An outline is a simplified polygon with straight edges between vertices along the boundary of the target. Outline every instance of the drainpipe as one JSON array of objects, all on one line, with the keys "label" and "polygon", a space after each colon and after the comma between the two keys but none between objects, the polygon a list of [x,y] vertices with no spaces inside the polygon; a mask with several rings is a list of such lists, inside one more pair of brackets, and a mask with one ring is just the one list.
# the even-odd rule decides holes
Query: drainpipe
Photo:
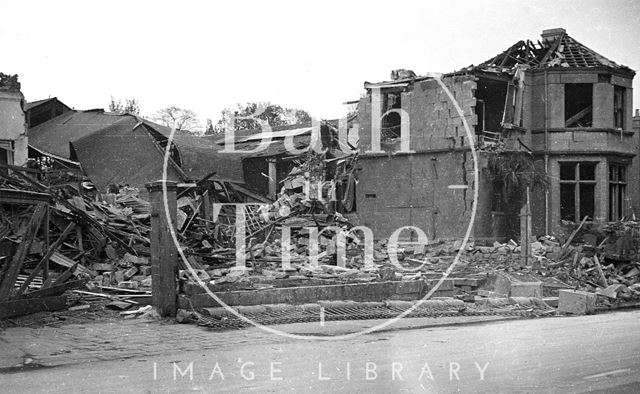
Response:
[{"label": "drainpipe", "polygon": [[[549,173],[548,164],[549,159],[548,148],[548,72],[545,68],[544,74],[545,78],[545,103],[544,126],[544,159],[545,173],[548,178],[548,171]],[[545,234],[550,234],[549,217],[549,188],[547,187],[545,191]]]}]

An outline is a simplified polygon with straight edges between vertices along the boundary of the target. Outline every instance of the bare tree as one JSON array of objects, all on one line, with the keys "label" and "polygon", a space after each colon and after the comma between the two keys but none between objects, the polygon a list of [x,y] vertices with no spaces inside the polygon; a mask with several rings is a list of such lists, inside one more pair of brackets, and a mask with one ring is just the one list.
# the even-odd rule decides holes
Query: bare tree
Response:
[{"label": "bare tree", "polygon": [[121,99],[116,99],[111,95],[109,106],[109,110],[112,112],[123,113],[128,113],[136,115],[140,114],[139,102],[135,99],[125,99],[124,104]]},{"label": "bare tree", "polygon": [[170,106],[159,110],[151,117],[152,119],[165,125],[165,126],[174,128],[177,130],[188,131],[193,132],[200,127],[199,121],[197,115],[194,111],[174,106]]},{"label": "bare tree", "polygon": [[268,102],[253,102],[244,104],[237,103],[237,109],[230,108],[226,108],[222,110],[219,121],[213,127],[205,129],[205,134],[210,134],[221,133],[230,128],[236,130],[261,130],[260,122],[266,122],[269,126],[274,127],[298,124],[306,124],[311,122],[311,117],[307,111],[299,109],[282,107],[282,106]]}]

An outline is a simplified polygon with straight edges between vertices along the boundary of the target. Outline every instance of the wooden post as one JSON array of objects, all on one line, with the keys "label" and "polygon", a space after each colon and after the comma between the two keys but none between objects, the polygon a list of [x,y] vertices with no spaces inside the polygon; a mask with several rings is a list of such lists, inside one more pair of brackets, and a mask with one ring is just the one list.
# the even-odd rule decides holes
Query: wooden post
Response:
[{"label": "wooden post", "polygon": [[[175,231],[177,206],[176,199],[177,183],[173,181],[156,181],[146,185],[149,195],[149,200],[151,204],[151,232],[150,243],[152,272],[152,303],[161,317],[176,316],[177,308],[177,286],[178,268],[177,261],[178,257],[177,248],[169,229],[169,223],[165,209],[165,197],[168,205],[169,215]],[[166,195],[163,191],[163,183],[166,184]]]},{"label": "wooden post", "polygon": [[276,159],[269,159],[268,162],[269,190],[268,188],[268,197],[274,200],[277,198],[277,172]]},{"label": "wooden post", "polygon": [[7,300],[13,289],[16,280],[22,268],[25,259],[29,252],[32,243],[36,235],[46,211],[46,203],[38,203],[35,208],[33,213],[26,227],[22,240],[16,250],[10,263],[5,263],[2,269],[0,280],[0,300]]},{"label": "wooden post", "polygon": [[210,222],[208,222],[212,220],[212,212],[211,214],[212,208],[209,192],[208,188],[202,195],[202,213],[203,217],[206,221],[205,222],[205,226],[206,230],[210,230],[211,228]]},{"label": "wooden post", "polygon": [[[45,217],[44,232],[46,250],[48,250],[50,246],[50,220],[51,210],[49,205],[47,204]],[[48,279],[49,275],[49,258],[47,258],[44,264],[43,273],[43,281]]]}]

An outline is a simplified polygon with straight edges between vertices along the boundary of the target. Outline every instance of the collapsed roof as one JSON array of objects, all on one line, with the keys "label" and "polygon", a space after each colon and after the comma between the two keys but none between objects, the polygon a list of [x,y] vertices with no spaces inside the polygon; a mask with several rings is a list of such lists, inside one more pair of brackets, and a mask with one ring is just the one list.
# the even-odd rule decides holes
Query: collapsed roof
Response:
[{"label": "collapsed roof", "polygon": [[[494,57],[476,66],[469,66],[458,71],[446,74],[444,76],[464,74],[471,72],[503,73],[513,75],[518,67],[524,67],[530,69],[546,69],[563,68],[586,69],[606,69],[626,73],[632,76],[636,73],[627,66],[616,63],[584,45],[568,35],[565,29],[561,28],[542,30],[541,41],[521,40]],[[379,88],[403,88],[415,82],[433,78],[430,76],[417,76],[376,83],[365,82],[364,89]]]},{"label": "collapsed roof", "polygon": [[[29,146],[41,154],[78,163],[99,188],[109,183],[127,183],[131,185],[144,186],[144,180],[148,181],[160,178],[163,159],[163,152],[171,132],[170,127],[162,126],[128,113],[110,113],[100,109],[84,111],[73,110],[30,129]],[[183,132],[176,132],[173,137],[174,153],[169,163],[169,177],[178,180],[200,180],[215,171],[217,179],[243,183],[241,159],[228,155],[223,155],[218,152],[221,148],[208,139],[187,134]],[[132,173],[124,162],[136,162],[130,167],[139,173]]]},{"label": "collapsed roof", "polygon": [[565,28],[543,30],[541,37],[542,41],[533,42],[529,40],[520,41],[513,45],[503,52],[473,68],[490,71],[509,71],[517,65],[525,65],[533,69],[558,68],[603,68],[634,73],[629,67],[615,63],[579,42],[567,34]]}]

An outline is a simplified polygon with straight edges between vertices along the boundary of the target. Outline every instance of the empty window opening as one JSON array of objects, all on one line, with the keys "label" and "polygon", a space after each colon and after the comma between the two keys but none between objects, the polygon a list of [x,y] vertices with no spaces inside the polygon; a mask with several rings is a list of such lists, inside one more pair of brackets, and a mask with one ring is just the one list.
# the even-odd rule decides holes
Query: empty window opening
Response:
[{"label": "empty window opening", "polygon": [[610,164],[609,169],[609,221],[615,221],[623,219],[625,215],[626,189],[626,165],[620,164]]},{"label": "empty window opening", "polygon": [[614,127],[620,129],[624,129],[624,119],[625,115],[624,111],[625,103],[624,97],[625,95],[625,88],[623,87],[614,85]]},{"label": "empty window opening", "polygon": [[582,220],[586,215],[593,220],[595,209],[595,190],[596,180],[595,176],[596,162],[562,162],[560,165],[560,215],[562,220],[567,220],[576,222]]},{"label": "empty window opening", "polygon": [[[0,164],[10,165],[14,165],[14,160],[13,156],[14,150],[14,146],[13,141],[7,140],[0,140]],[[6,168],[0,168],[0,172],[7,174],[8,172]]]},{"label": "empty window opening", "polygon": [[384,115],[381,122],[381,141],[388,141],[388,142],[400,137],[401,133],[401,114],[397,111],[388,112],[388,111],[402,108],[401,97],[401,92],[397,93],[388,93],[383,95],[382,112]]},{"label": "empty window opening", "polygon": [[475,128],[476,134],[481,134],[486,131],[497,133],[501,131],[501,124],[503,120],[505,105],[507,98],[508,83],[503,81],[497,81],[481,79],[477,83],[477,88],[475,93],[476,101],[476,105],[475,112],[478,117],[478,122]]},{"label": "empty window opening", "polygon": [[575,84],[565,84],[565,127],[592,127],[593,93],[593,84],[581,83],[577,83]]}]

